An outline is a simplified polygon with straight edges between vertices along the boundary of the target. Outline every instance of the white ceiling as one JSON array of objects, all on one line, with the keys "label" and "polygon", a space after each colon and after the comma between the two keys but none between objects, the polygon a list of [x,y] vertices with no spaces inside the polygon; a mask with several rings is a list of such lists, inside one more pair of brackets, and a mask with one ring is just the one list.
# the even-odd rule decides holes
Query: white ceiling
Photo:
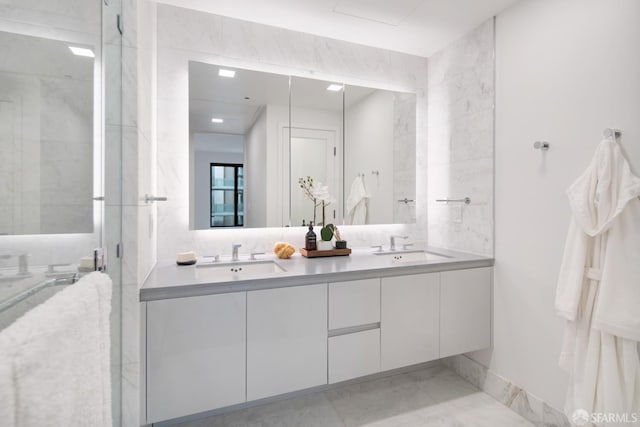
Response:
[{"label": "white ceiling", "polygon": [[230,17],[279,27],[420,56],[427,57],[438,51],[488,19],[520,0],[156,0],[159,2]]},{"label": "white ceiling", "polygon": [[[235,70],[235,78],[219,77],[218,72],[221,66],[189,61],[189,119],[191,133],[209,133],[242,135],[248,132],[262,112],[265,105],[276,105],[288,109],[289,101],[289,77],[287,76],[237,68],[223,67]],[[332,92],[327,90],[328,85],[336,82],[293,77],[291,83],[291,104],[298,108],[307,108],[341,113],[343,109],[342,91]],[[356,86],[348,86],[344,102],[346,107],[358,102],[376,89]],[[212,117],[224,119],[224,123],[212,123]]]}]

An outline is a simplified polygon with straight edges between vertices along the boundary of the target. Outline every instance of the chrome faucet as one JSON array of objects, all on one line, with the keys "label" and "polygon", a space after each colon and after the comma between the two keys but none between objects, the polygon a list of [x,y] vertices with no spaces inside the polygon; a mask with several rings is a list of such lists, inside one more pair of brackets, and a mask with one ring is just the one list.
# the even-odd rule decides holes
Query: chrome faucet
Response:
[{"label": "chrome faucet", "polygon": [[238,261],[239,257],[238,256],[238,250],[242,245],[239,243],[232,243],[232,261]]},{"label": "chrome faucet", "polygon": [[28,266],[28,259],[30,255],[26,253],[16,255],[8,254],[4,255],[0,255],[0,259],[9,259],[14,257],[18,257],[18,275],[25,276],[30,274]]},{"label": "chrome faucet", "polygon": [[395,241],[396,238],[405,239],[409,238],[407,237],[409,236],[397,235],[391,235],[390,238],[390,246],[389,250],[391,251],[395,251],[396,250]]},{"label": "chrome faucet", "polygon": [[22,275],[27,275],[29,274],[28,263],[29,254],[24,253],[26,254],[20,254],[18,258],[19,258],[19,274]]}]

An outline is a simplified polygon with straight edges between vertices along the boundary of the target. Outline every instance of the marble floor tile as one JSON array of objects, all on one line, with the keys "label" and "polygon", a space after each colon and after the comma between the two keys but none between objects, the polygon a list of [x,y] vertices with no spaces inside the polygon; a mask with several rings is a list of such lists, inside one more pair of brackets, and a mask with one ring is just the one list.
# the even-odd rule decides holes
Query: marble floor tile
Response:
[{"label": "marble floor tile", "polygon": [[324,394],[319,392],[237,411],[181,424],[180,427],[301,427],[344,427],[336,412]]},{"label": "marble floor tile", "polygon": [[448,403],[456,418],[461,421],[463,426],[486,427],[508,427],[527,426],[532,427],[534,425],[493,398],[482,392],[477,392],[460,399],[456,399]]},{"label": "marble floor tile", "polygon": [[490,396],[482,392],[442,365],[439,365],[410,372],[343,386],[325,391],[297,397],[186,423],[179,425],[183,427],[357,427],[534,427],[532,424]]},{"label": "marble floor tile", "polygon": [[346,427],[366,425],[412,412],[437,403],[421,387],[423,380],[417,376],[405,373],[357,384],[353,384],[330,390],[325,392]]},{"label": "marble floor tile", "polygon": [[426,372],[422,370],[409,373],[408,375],[416,380],[420,388],[437,403],[446,402],[458,399],[463,399],[465,396],[477,393],[479,389],[465,380],[449,369],[441,365]]}]

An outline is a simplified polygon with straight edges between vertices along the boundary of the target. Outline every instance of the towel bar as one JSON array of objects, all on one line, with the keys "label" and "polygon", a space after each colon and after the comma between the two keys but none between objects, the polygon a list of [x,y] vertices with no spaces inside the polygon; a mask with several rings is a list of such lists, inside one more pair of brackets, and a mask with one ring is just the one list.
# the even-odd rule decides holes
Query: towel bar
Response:
[{"label": "towel bar", "polygon": [[436,199],[436,202],[449,203],[462,203],[467,204],[467,205],[471,203],[471,199],[468,197],[464,197],[466,198],[458,199]]}]

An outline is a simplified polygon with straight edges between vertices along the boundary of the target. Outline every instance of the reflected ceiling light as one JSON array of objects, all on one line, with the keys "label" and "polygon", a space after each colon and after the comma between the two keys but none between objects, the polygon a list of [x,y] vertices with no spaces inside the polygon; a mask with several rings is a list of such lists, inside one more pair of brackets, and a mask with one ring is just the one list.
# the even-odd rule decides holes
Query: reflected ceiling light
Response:
[{"label": "reflected ceiling light", "polygon": [[220,69],[218,75],[222,77],[227,77],[232,78],[235,76],[235,72],[234,70]]},{"label": "reflected ceiling light", "polygon": [[95,57],[94,53],[91,49],[83,48],[79,47],[69,46],[69,48],[72,52],[74,55],[94,58]]},{"label": "reflected ceiling light", "polygon": [[211,121],[213,123],[222,123],[225,121],[221,118],[212,118]]},{"label": "reflected ceiling light", "polygon": [[330,84],[327,88],[326,90],[331,91],[337,92],[341,91],[343,86],[339,84]]}]

